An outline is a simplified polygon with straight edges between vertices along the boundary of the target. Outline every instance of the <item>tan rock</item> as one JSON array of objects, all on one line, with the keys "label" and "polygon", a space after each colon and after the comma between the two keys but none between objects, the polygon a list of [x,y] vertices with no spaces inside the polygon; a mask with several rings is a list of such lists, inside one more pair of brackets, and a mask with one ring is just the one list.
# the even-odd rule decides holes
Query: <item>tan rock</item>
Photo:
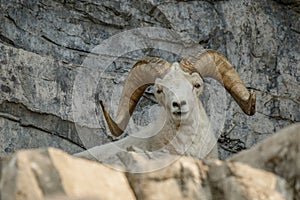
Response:
[{"label": "tan rock", "polygon": [[286,179],[290,186],[294,191],[294,199],[300,199],[300,123],[297,123],[279,131],[279,132],[265,140],[251,149],[244,151],[227,160],[232,161],[238,161],[250,165],[250,166],[268,171]]},{"label": "tan rock", "polygon": [[244,164],[236,162],[226,162],[214,161],[208,163],[209,168],[208,175],[211,189],[214,199],[226,199],[230,200],[235,199],[250,199],[248,200],[257,199],[261,200],[265,199],[269,200],[286,199],[284,200],[292,199],[290,191],[287,187],[287,184],[285,180],[271,173],[261,170],[256,169]]},{"label": "tan rock", "polygon": [[2,199],[9,200],[28,200],[57,199],[51,197],[58,195],[68,198],[73,199],[136,199],[127,181],[126,176],[122,173],[109,168],[98,163],[86,160],[75,158],[59,150],[48,148],[50,149],[31,150],[21,151],[2,161],[2,173],[0,186]]},{"label": "tan rock", "polygon": [[190,158],[182,157],[171,165],[158,171],[140,174],[127,174],[128,179],[135,192],[137,199],[149,200],[160,199],[195,199],[199,200],[220,199],[228,200],[245,199],[250,200],[255,199],[259,200],[268,199],[280,200],[287,199],[291,199],[290,192],[287,188],[285,180],[271,173],[261,170],[255,169],[246,165],[239,163],[224,162],[216,160],[212,160],[204,162]]},{"label": "tan rock", "polygon": [[127,174],[128,179],[131,185],[134,189],[136,195],[138,199],[147,199],[151,200],[158,199],[210,199],[206,197],[211,194],[206,192],[202,186],[203,182],[205,182],[206,173],[205,171],[207,167],[205,166],[199,161],[189,158],[182,158],[169,166],[164,168],[157,171],[147,173],[137,174]]},{"label": "tan rock", "polygon": [[[299,135],[300,125],[296,124],[281,131],[250,150],[245,151],[226,161],[214,160],[198,160],[186,157],[174,156],[161,152],[154,154],[135,151],[117,154],[109,160],[122,170],[127,171],[126,175],[122,172],[93,161],[75,158],[59,150],[53,149],[28,150],[19,152],[1,161],[0,191],[2,200],[52,200],[111,199],[141,199],[145,200],[164,199],[186,199],[209,200],[217,199],[228,200],[284,200],[299,199],[299,177],[300,169],[299,146],[300,140]],[[134,172],[145,172],[143,173],[132,173]]]}]

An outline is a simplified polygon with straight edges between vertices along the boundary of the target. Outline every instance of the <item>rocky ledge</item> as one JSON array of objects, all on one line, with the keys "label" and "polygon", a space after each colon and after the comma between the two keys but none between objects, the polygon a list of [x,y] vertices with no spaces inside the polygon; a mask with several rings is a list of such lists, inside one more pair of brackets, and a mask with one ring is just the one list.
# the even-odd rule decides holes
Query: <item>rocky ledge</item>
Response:
[{"label": "rocky ledge", "polygon": [[[206,199],[223,199],[227,200],[238,199],[280,199],[291,200],[300,198],[300,124],[295,124],[280,131],[249,150],[240,153],[226,160],[198,160],[187,157],[178,157],[175,162],[161,169],[146,173],[131,173],[119,171],[97,162],[76,158],[60,150],[52,148],[19,151],[1,160],[1,182],[0,187],[1,199],[5,200],[60,199]],[[134,167],[147,168],[158,165],[164,161],[160,158],[156,159],[141,156],[137,153],[133,152],[125,157],[118,155],[126,164],[124,169],[129,168],[135,163]]]}]

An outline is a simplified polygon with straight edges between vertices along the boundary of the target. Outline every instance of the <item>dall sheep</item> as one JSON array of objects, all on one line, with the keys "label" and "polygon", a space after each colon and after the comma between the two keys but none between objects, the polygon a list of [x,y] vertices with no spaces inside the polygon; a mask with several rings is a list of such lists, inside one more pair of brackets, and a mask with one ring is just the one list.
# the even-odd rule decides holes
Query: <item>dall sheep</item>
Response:
[{"label": "dall sheep", "polygon": [[121,97],[117,114],[116,120],[113,120],[106,109],[102,101],[100,103],[107,123],[112,135],[119,136],[123,133],[136,106],[143,93],[148,86],[154,84],[154,94],[158,102],[164,109],[164,120],[160,119],[158,120],[148,128],[137,133],[134,133],[118,141],[95,147],[75,155],[77,156],[101,161],[121,151],[125,151],[131,147],[136,147],[144,151],[152,152],[163,149],[167,151],[171,154],[184,155],[199,158],[218,158],[217,141],[213,133],[210,128],[209,120],[199,98],[203,90],[204,77],[211,77],[222,83],[227,90],[246,114],[251,115],[255,114],[255,101],[256,99],[254,91],[248,92],[243,82],[236,71],[225,57],[221,54],[212,50],[207,50],[206,52],[192,55],[184,59],[179,63],[170,64],[166,61],[160,58],[147,58],[136,63],[131,70],[126,81]]}]

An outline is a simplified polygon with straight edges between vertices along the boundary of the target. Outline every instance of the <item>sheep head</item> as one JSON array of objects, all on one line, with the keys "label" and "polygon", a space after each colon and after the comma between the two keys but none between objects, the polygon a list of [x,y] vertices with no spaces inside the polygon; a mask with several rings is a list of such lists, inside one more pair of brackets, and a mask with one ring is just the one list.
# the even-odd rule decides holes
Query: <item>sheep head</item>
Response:
[{"label": "sheep head", "polygon": [[203,90],[203,80],[197,71],[191,74],[183,71],[178,63],[173,63],[170,69],[166,75],[162,79],[158,78],[155,80],[154,89],[154,94],[159,104],[163,106],[166,110],[168,114],[169,120],[173,121],[175,125],[183,124],[191,119],[190,116],[193,110],[194,110],[193,105],[198,105],[199,97]]},{"label": "sheep head", "polygon": [[[248,91],[240,77],[236,71],[226,58],[221,54],[212,50],[205,51],[207,52],[191,55],[181,61],[180,64],[173,64],[172,66],[166,61],[160,58],[147,58],[136,63],[131,70],[126,81],[122,92],[118,110],[116,120],[113,120],[107,111],[102,101],[100,102],[103,112],[111,133],[115,136],[119,136],[123,133],[136,106],[143,93],[148,86],[157,83],[154,85],[165,87],[161,84],[161,80],[167,79],[177,73],[181,76],[187,76],[188,73],[191,76],[197,77],[198,73],[198,81],[200,81],[199,91],[195,90],[200,94],[202,90],[201,83],[203,83],[202,77],[210,77],[215,79],[223,85],[235,100],[243,111],[248,115],[253,115],[255,112],[255,103],[256,99],[254,91],[248,92]],[[159,94],[155,94],[161,104],[163,105],[172,101],[170,99],[166,100],[159,96]],[[173,85],[172,88],[174,94],[182,96],[179,92],[175,92],[182,89],[176,89]],[[188,81],[190,85],[187,87],[192,87],[194,83]],[[187,79],[181,84],[188,84]],[[175,117],[174,113],[170,109],[172,116]],[[186,71],[185,75],[180,71]],[[180,88],[185,87],[178,84]],[[182,112],[180,117],[182,120]],[[167,106],[173,106],[171,104]]]}]

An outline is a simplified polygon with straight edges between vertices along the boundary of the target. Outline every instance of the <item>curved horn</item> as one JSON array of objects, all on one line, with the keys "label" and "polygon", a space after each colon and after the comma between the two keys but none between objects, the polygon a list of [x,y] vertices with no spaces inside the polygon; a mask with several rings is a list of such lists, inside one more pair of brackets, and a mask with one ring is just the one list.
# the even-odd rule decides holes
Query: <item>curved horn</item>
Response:
[{"label": "curved horn", "polygon": [[138,102],[145,90],[148,86],[154,84],[156,78],[162,78],[166,74],[170,67],[170,64],[166,61],[162,59],[158,58],[146,58],[136,63],[131,70],[127,78],[122,92],[116,117],[115,121],[113,120],[107,111],[102,101],[100,101],[101,106],[106,120],[108,125],[111,132],[114,136],[119,136],[123,133],[136,106]]},{"label": "curved horn", "polygon": [[255,111],[256,94],[252,91],[249,93],[240,77],[237,72],[225,57],[221,54],[213,50],[209,50],[200,54],[190,56],[184,59],[180,62],[182,69],[189,72],[197,71],[204,77],[208,76],[217,80],[222,84],[224,84],[224,86],[231,95],[235,100],[243,111],[248,115],[254,115]]}]

